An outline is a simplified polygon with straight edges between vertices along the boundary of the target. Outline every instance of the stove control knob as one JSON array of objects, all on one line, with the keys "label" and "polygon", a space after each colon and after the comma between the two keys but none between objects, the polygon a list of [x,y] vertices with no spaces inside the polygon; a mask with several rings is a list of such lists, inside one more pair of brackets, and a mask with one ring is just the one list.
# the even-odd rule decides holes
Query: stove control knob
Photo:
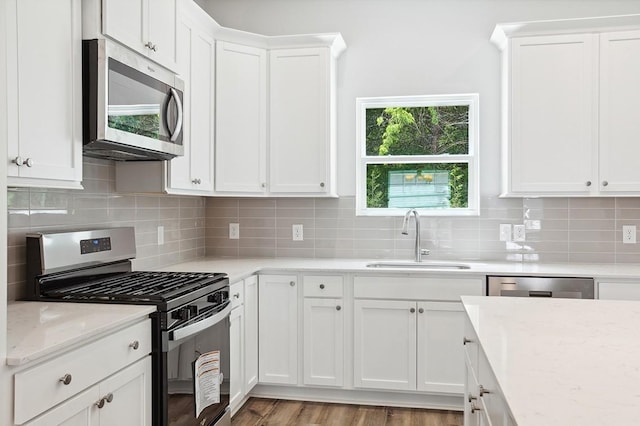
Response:
[{"label": "stove control knob", "polygon": [[198,307],[195,305],[188,305],[175,311],[171,315],[173,319],[185,320],[189,320],[197,315],[198,311]]},{"label": "stove control knob", "polygon": [[224,303],[228,298],[228,294],[226,292],[220,291],[208,296],[207,300],[209,303],[220,304]]}]

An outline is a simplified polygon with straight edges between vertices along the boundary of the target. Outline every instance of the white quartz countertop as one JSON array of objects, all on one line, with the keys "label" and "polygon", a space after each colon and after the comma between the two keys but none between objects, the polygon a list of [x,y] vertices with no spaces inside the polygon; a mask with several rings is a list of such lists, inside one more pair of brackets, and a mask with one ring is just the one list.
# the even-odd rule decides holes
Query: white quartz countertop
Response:
[{"label": "white quartz countertop", "polygon": [[[436,259],[427,259],[422,263],[464,263],[471,268],[458,270],[452,269],[379,268],[368,268],[367,264],[382,260],[362,259],[320,259],[298,258],[249,258],[245,259],[227,258],[203,258],[197,260],[171,265],[160,269],[165,271],[188,272],[222,272],[227,273],[232,283],[258,272],[271,273],[294,271],[321,273],[360,273],[383,274],[393,273],[398,274],[453,274],[457,276],[476,275],[526,275],[549,276],[567,276],[624,279],[640,279],[640,265],[628,264],[589,264],[551,263],[547,264],[512,262],[440,261]],[[390,260],[395,263],[400,260]]]},{"label": "white quartz countertop", "polygon": [[622,301],[490,297],[463,296],[463,303],[513,416],[519,426],[614,425],[638,425],[638,408],[640,404],[640,302]]},{"label": "white quartz countertop", "polygon": [[154,306],[51,302],[40,302],[22,301],[8,304],[7,318],[8,322],[7,337],[7,364],[15,366],[21,365],[40,358],[96,336],[147,316],[156,310]]}]

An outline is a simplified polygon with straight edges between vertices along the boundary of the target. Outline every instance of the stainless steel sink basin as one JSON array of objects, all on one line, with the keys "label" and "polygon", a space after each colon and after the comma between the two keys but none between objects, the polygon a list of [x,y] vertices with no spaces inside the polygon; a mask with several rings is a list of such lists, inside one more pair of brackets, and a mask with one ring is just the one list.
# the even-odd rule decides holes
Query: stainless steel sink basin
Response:
[{"label": "stainless steel sink basin", "polygon": [[470,269],[469,265],[457,263],[445,263],[425,262],[417,263],[419,262],[393,261],[380,261],[367,264],[366,267],[371,268],[396,268],[403,269],[401,268],[422,269],[456,269],[460,270],[465,269]]}]

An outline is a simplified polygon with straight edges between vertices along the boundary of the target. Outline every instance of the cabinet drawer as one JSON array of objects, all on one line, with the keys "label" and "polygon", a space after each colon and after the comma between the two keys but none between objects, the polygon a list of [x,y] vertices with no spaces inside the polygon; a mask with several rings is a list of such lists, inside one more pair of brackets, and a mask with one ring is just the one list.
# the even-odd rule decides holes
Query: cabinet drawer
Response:
[{"label": "cabinet drawer", "polygon": [[230,297],[231,301],[232,309],[244,304],[244,282],[240,281],[235,283],[230,286]]},{"label": "cabinet drawer", "polygon": [[423,277],[397,277],[391,276],[385,277],[375,276],[369,277],[359,276],[354,278],[354,298],[385,299],[447,300],[452,301],[459,301],[461,295],[483,295],[484,280],[480,278],[445,278]]},{"label": "cabinet drawer", "polygon": [[[151,319],[139,323],[92,342],[82,347],[72,350],[15,375],[15,423],[21,424],[37,415],[84,390],[128,365],[148,355],[151,351]],[[71,380],[65,385],[62,380],[68,374]]]},{"label": "cabinet drawer", "polygon": [[318,297],[339,298],[343,297],[343,276],[303,276],[303,289],[304,297]]}]

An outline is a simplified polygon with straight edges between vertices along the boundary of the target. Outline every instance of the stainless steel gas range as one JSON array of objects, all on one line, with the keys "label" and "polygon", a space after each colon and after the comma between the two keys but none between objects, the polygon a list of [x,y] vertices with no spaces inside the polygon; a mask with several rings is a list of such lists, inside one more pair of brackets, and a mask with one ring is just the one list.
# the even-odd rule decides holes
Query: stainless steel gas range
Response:
[{"label": "stainless steel gas range", "polygon": [[[229,398],[229,314],[231,310],[228,277],[223,273],[132,272],[131,259],[135,258],[135,233],[133,227],[74,231],[32,233],[27,235],[27,282],[29,298],[33,300],[98,303],[148,304],[157,306],[157,310],[152,316],[152,422],[153,426],[230,425]],[[207,377],[206,392],[196,388],[200,386],[198,376]],[[217,370],[202,366],[217,365]]]}]

